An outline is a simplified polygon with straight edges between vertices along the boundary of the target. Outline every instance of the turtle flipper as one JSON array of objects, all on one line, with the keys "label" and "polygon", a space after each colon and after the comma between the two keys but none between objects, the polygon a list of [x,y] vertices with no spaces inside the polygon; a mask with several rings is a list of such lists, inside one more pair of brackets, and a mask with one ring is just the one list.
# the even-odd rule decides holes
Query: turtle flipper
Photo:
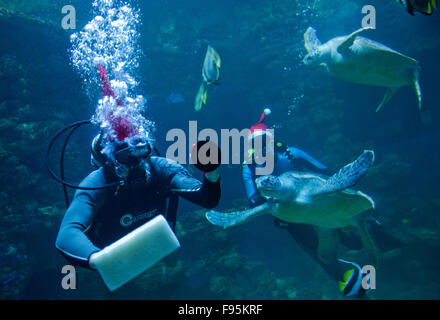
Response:
[{"label": "turtle flipper", "polygon": [[226,213],[220,212],[213,210],[208,211],[205,215],[207,219],[211,224],[225,228],[231,227],[245,222],[260,215],[267,213],[270,209],[270,206],[267,202],[261,205],[254,208],[242,211],[230,212]]},{"label": "turtle flipper", "polygon": [[397,88],[388,88],[388,89],[382,101],[378,107],[377,106],[376,112],[378,112],[383,106],[384,105],[391,99],[395,92],[396,92]]},{"label": "turtle flipper", "polygon": [[374,162],[374,152],[370,150],[365,150],[356,160],[340,169],[337,173],[332,176],[323,184],[314,188],[312,190],[308,190],[308,197],[312,196],[317,195],[330,193],[346,189],[354,185],[366,174],[368,170]]},{"label": "turtle flipper", "polygon": [[339,250],[340,244],[339,236],[336,229],[326,229],[318,227],[314,227],[317,234],[318,240],[318,246],[317,250],[318,250],[317,254],[320,260],[325,264],[329,264],[335,261],[338,257]]},{"label": "turtle flipper", "polygon": [[344,54],[348,52],[348,50],[353,44],[359,34],[367,30],[373,29],[372,27],[368,27],[366,28],[361,28],[347,36],[345,40],[338,46],[337,51],[342,54]]},{"label": "turtle flipper", "polygon": [[421,88],[419,82],[419,73],[416,69],[413,75],[413,86],[417,96],[418,100],[418,107],[420,111],[422,107],[422,95]]},{"label": "turtle flipper", "polygon": [[321,46],[321,43],[318,38],[316,34],[316,30],[312,27],[309,27],[306,31],[304,35],[305,47],[308,52],[309,53],[315,50],[320,46]]}]

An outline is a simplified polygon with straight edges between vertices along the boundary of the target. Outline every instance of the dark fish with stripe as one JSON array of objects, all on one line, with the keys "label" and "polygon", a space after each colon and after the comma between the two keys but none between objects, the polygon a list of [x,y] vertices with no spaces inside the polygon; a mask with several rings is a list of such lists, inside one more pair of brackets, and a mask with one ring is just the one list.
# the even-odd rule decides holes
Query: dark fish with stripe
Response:
[{"label": "dark fish with stripe", "polygon": [[359,265],[353,262],[348,261],[340,259],[338,261],[348,264],[353,265],[351,266],[355,267],[345,272],[343,277],[343,281],[339,281],[339,288],[345,297],[355,296],[359,293],[361,289],[362,279],[362,271]]},{"label": "dark fish with stripe", "polygon": [[410,14],[414,16],[416,11],[424,14],[427,15],[432,15],[434,11],[438,8],[438,0],[399,0],[399,1],[403,6]]}]

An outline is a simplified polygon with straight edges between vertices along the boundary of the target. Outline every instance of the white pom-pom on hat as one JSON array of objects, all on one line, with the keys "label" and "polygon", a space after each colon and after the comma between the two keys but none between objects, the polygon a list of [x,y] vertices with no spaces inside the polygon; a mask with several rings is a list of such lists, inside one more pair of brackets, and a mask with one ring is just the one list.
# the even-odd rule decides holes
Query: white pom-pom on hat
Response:
[{"label": "white pom-pom on hat", "polygon": [[270,108],[265,108],[264,111],[265,116],[266,115],[270,115],[272,111],[271,110]]}]

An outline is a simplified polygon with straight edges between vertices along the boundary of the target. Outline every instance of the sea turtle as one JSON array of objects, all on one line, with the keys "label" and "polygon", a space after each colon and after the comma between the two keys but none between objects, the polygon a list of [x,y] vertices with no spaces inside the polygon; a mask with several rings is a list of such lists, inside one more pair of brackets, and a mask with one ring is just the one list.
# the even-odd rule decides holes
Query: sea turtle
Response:
[{"label": "sea turtle", "polygon": [[305,42],[305,46],[308,52],[303,61],[305,65],[322,65],[331,73],[339,78],[350,82],[388,88],[385,96],[375,112],[380,110],[383,105],[388,102],[398,88],[409,85],[413,86],[418,98],[418,106],[421,110],[422,98],[422,94],[418,79],[420,67],[418,61],[402,54],[378,42],[359,36],[359,34],[370,28],[362,28],[346,36],[338,37],[332,39],[323,45],[317,37],[315,28],[309,27],[304,35]]},{"label": "sea turtle", "polygon": [[353,162],[340,169],[337,173],[330,177],[314,173],[294,171],[284,173],[279,176],[263,176],[256,179],[257,188],[262,196],[269,201],[252,209],[236,212],[224,213],[211,210],[206,213],[206,217],[210,223],[226,228],[237,225],[263,214],[270,214],[285,222],[307,224],[315,226],[319,242],[318,249],[318,257],[325,263],[330,263],[336,260],[338,256],[339,240],[337,228],[355,227],[359,229],[361,241],[376,264],[377,260],[376,248],[368,233],[365,223],[365,217],[360,214],[375,207],[373,199],[360,191],[356,191],[348,188],[353,185],[365,175],[374,160],[374,152],[366,150]]}]

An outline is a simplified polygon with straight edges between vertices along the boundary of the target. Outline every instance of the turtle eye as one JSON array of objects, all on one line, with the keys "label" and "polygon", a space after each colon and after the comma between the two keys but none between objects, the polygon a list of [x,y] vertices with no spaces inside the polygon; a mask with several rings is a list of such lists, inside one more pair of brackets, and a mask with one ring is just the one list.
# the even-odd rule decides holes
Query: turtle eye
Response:
[{"label": "turtle eye", "polygon": [[279,177],[272,176],[270,180],[270,183],[271,187],[275,189],[276,188],[280,187],[280,182],[278,178]]},{"label": "turtle eye", "polygon": [[257,181],[257,182],[260,186],[265,187],[268,185],[268,181],[267,177],[263,177],[265,178],[259,178]]},{"label": "turtle eye", "polygon": [[268,177],[265,181],[267,186],[270,187],[274,187],[276,181],[275,181],[274,177],[270,176],[272,177]]}]

